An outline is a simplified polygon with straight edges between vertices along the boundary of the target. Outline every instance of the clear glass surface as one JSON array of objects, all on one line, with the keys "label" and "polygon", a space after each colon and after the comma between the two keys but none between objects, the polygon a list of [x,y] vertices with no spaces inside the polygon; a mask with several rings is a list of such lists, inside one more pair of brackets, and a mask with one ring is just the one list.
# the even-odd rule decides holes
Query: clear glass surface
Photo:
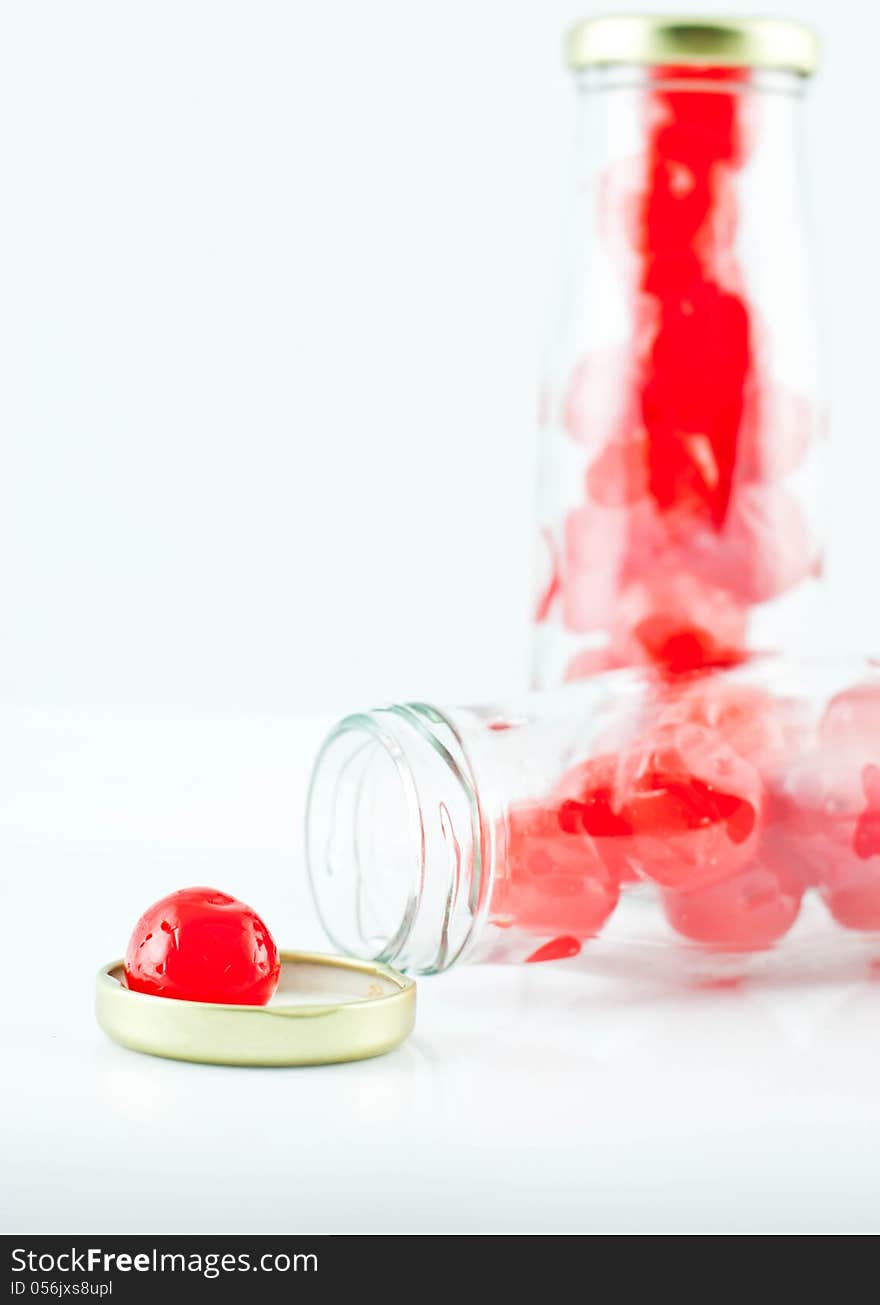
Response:
[{"label": "clear glass surface", "polygon": [[880,959],[880,667],[869,659],[803,661],[780,656],[754,656],[735,666],[665,678],[649,668],[624,669],[506,703],[443,710],[420,704],[402,705],[349,717],[330,736],[315,766],[308,812],[308,864],[312,887],[324,924],[337,947],[424,973],[464,960],[533,962],[577,956],[619,964],[631,942],[677,958],[701,973],[729,975],[764,963],[770,954],[787,953],[809,969],[847,949],[865,961]]},{"label": "clear glass surface", "polygon": [[681,670],[723,664],[745,648],[795,651],[820,631],[825,427],[802,172],[801,114],[805,80],[793,74],[740,69],[594,68],[580,74],[578,129],[541,410],[533,685],[543,689],[602,669],[645,663]]}]

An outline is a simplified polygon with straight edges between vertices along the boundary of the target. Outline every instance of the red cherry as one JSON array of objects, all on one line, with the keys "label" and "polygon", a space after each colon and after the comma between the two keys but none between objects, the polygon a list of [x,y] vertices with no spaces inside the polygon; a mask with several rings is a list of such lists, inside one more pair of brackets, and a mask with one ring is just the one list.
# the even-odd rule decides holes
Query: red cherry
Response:
[{"label": "red cherry", "polygon": [[729,593],[683,570],[657,572],[649,578],[632,583],[620,591],[612,625],[612,649],[622,664],[649,663],[673,674],[712,667],[733,665],[740,659],[746,636],[746,610]]},{"label": "red cherry", "polygon": [[752,368],[749,308],[744,300],[709,281],[698,280],[644,306],[654,326],[642,363],[641,418],[649,434],[648,465],[651,494],[661,511],[687,506],[691,514],[718,528],[725,521],[733,488],[739,430],[743,417],[745,387]]},{"label": "red cherry", "polygon": [[644,250],[655,256],[671,251],[693,248],[712,215],[714,206],[714,178],[707,170],[697,168],[672,156],[659,156],[655,154],[649,162],[647,184],[642,213]]},{"label": "red cherry", "polygon": [[818,574],[820,567],[818,540],[814,539],[797,498],[784,486],[776,484],[747,483],[738,487],[731,500],[729,516],[722,530],[694,530],[687,544],[689,551],[688,563],[695,573],[726,588],[741,601],[749,603],[765,602],[792,588],[810,576]]},{"label": "red cherry", "polygon": [[877,758],[880,733],[880,683],[865,680],[834,696],[829,702],[819,727],[820,746],[828,752],[846,751],[861,757],[865,763],[873,762]]},{"label": "red cherry", "polygon": [[804,887],[763,863],[759,860],[731,878],[691,892],[664,892],[662,896],[665,914],[677,932],[693,941],[731,951],[750,951],[768,949],[790,929],[798,914]]},{"label": "red cherry", "polygon": [[717,731],[687,724],[662,728],[617,760],[611,755],[595,758],[565,773],[556,792],[563,799],[559,822],[566,831],[586,833],[611,875],[623,882],[644,876],[672,889],[693,889],[733,875],[750,862],[756,849],[762,796],[761,783],[756,769],[731,749]]},{"label": "red cherry", "polygon": [[[631,325],[626,341],[592,348],[576,359],[562,398],[561,424],[584,451],[584,497],[579,505],[568,504],[558,539],[557,563],[537,611],[539,621],[553,612],[567,632],[594,636],[571,656],[564,678],[576,679],[607,667],[648,663],[668,680],[694,670],[735,665],[743,658],[750,608],[769,601],[818,575],[822,556],[798,497],[782,479],[798,467],[819,435],[817,414],[808,399],[784,388],[770,373],[767,332],[748,294],[738,255],[740,173],[751,149],[751,106],[741,93],[742,68],[659,68],[644,98],[643,147],[602,171],[598,199],[600,233],[630,293]],[[673,809],[706,806],[696,784],[639,805],[664,817]],[[875,845],[871,815],[859,845]]]},{"label": "red cherry", "polygon": [[648,483],[645,443],[642,433],[638,432],[634,435],[611,439],[605,444],[587,469],[585,484],[587,498],[605,507],[623,507],[639,501],[646,496]]},{"label": "red cherry", "polygon": [[[804,880],[816,885],[833,918],[845,928],[880,931],[880,766],[865,760],[867,736],[860,747],[854,740],[849,746],[830,747],[827,742],[798,760],[787,776],[784,790],[776,804],[780,840],[801,863]],[[842,730],[843,696],[833,702],[832,725]]]},{"label": "red cherry", "polygon": [[126,985],[135,992],[184,1000],[241,1005],[266,1005],[274,992],[279,979],[280,963],[277,946],[263,921],[250,907],[226,894],[205,886],[176,891],[152,905],[139,919],[129,942],[125,959]]},{"label": "red cherry", "polygon": [[775,786],[781,782],[784,771],[791,758],[800,755],[808,745],[811,735],[809,713],[796,699],[772,694],[747,683],[740,683],[710,674],[679,681],[671,681],[664,689],[657,713],[660,725],[694,723],[716,731],[733,750],[756,766],[765,783]]},{"label": "red cherry", "polygon": [[764,788],[755,765],[733,751],[718,732],[694,724],[660,728],[622,760],[617,779],[618,809],[633,831],[628,854],[635,871],[667,888],[688,891],[731,877],[753,860],[758,842]]},{"label": "red cherry", "polygon": [[600,857],[595,845],[582,826],[575,802],[558,802],[551,798],[546,804],[526,803],[512,807],[508,820],[508,874],[498,884],[492,909],[531,934],[562,935],[583,939],[593,936],[604,924],[616,906],[620,892],[617,879]]},{"label": "red cherry", "polygon": [[[688,81],[711,82],[712,88],[655,89],[651,92],[648,112],[656,146],[661,153],[667,153],[670,138],[678,144],[679,151],[697,166],[705,167],[725,160],[737,168],[745,161],[750,143],[744,98],[736,93],[736,84],[747,80],[748,72],[742,67],[658,65],[651,73],[660,82],[681,84]],[[722,92],[718,88],[724,81],[732,84],[729,92]]]},{"label": "red cherry", "polygon": [[637,879],[630,862],[632,830],[631,821],[621,812],[617,784],[618,760],[612,753],[590,759],[574,767],[565,773],[556,788],[555,795],[563,800],[559,814],[569,813],[569,818],[579,830],[589,835],[600,857],[614,878],[623,883],[634,883]]}]

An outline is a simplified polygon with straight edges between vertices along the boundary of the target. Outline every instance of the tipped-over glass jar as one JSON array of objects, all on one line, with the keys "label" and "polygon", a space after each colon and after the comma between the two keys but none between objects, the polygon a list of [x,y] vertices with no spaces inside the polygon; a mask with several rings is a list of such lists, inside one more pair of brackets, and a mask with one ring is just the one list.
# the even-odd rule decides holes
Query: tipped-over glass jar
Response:
[{"label": "tipped-over glass jar", "polygon": [[541,403],[540,487],[533,687],[545,688],[610,667],[647,663],[680,670],[723,664],[744,649],[796,649],[811,634],[821,634],[822,476],[824,421],[801,166],[803,90],[818,61],[816,39],[798,24],[765,20],[672,19],[653,17],[592,19],[573,30],[568,51],[578,78],[579,115],[566,234],[558,273],[559,295]]},{"label": "tipped-over glass jar", "polygon": [[727,962],[795,948],[809,963],[848,940],[880,958],[880,662],[824,663],[759,656],[734,667],[664,679],[647,670],[625,669],[507,704],[446,710],[415,702],[349,716],[328,737],[315,765],[308,806],[307,853],[312,890],[327,933],[344,950],[418,972],[440,971],[462,959],[537,961],[614,951],[623,941],[664,944],[667,952]]}]

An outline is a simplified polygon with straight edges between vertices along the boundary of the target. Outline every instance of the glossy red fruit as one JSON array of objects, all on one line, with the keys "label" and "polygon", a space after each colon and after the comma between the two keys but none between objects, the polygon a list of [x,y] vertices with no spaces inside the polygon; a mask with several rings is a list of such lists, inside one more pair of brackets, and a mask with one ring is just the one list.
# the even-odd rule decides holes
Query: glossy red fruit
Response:
[{"label": "glossy red fruit", "polygon": [[492,909],[529,933],[547,936],[561,935],[582,939],[592,936],[601,928],[616,906],[619,895],[619,883],[600,856],[593,841],[583,828],[574,804],[550,800],[546,805],[526,803],[511,808],[508,820],[508,876],[499,883]]},{"label": "glossy red fruit", "polygon": [[757,768],[734,751],[717,731],[691,724],[661,728],[623,758],[617,777],[618,811],[631,830],[627,851],[633,870],[666,888],[688,891],[732,877],[753,860],[759,841],[763,786]]},{"label": "glossy red fruit", "polygon": [[797,917],[803,893],[802,885],[762,863],[755,863],[733,877],[692,892],[664,892],[662,896],[665,913],[672,927],[681,935],[693,941],[727,951],[753,951],[768,949],[789,930]]},{"label": "glossy red fruit", "polygon": [[152,995],[193,1001],[243,1005],[265,1005],[277,987],[280,969],[278,949],[262,919],[243,902],[209,887],[193,887],[174,892],[152,905],[139,919],[129,942],[125,959],[126,984],[131,990]]},{"label": "glossy red fruit", "polygon": [[819,727],[820,746],[827,752],[846,750],[852,754],[861,757],[865,764],[880,760],[880,681],[866,681],[837,694],[829,702]]},{"label": "glossy red fruit", "polygon": [[588,467],[585,479],[586,498],[604,507],[613,508],[625,507],[646,497],[648,481],[645,443],[640,432],[635,436],[611,439],[605,444]]},{"label": "glossy red fruit", "polygon": [[747,683],[738,683],[710,674],[670,683],[665,689],[657,712],[660,725],[697,724],[717,732],[735,752],[755,765],[765,782],[771,784],[781,783],[785,768],[808,747],[811,735],[809,715],[796,699],[772,694]]},{"label": "glossy red fruit", "polygon": [[580,829],[590,837],[600,857],[614,878],[622,883],[635,882],[637,878],[631,864],[633,830],[631,820],[622,812],[618,782],[619,760],[614,754],[605,754],[590,759],[567,771],[557,785],[555,795],[561,800],[560,815],[567,819],[568,824]]},{"label": "glossy red fruit", "polygon": [[752,367],[749,314],[746,302],[709,281],[699,280],[644,306],[644,311],[653,323],[654,334],[643,359],[640,393],[642,422],[649,435],[648,462],[650,492],[661,511],[687,509],[692,517],[718,528],[726,521],[733,490],[739,428],[743,417],[745,387]]},{"label": "glossy red fruit", "polygon": [[850,844],[852,856],[829,862],[822,894],[833,917],[844,927],[872,931],[880,930],[880,766],[868,764],[861,770],[864,804],[857,817]]},{"label": "glossy red fruit", "polygon": [[688,566],[708,582],[720,585],[741,601],[750,604],[768,601],[820,571],[820,554],[817,542],[812,536],[798,500],[785,485],[755,483],[739,486],[731,500],[729,513],[722,529],[718,531],[707,529],[694,530],[687,540]]},{"label": "glossy red fruit", "polygon": [[802,867],[805,880],[816,885],[832,917],[845,928],[880,932],[880,765],[866,760],[867,736],[861,745],[852,739],[848,747],[823,745],[799,759],[786,778],[785,789],[777,803],[779,836]]},{"label": "glossy red fruit", "polygon": [[[561,422],[584,455],[583,501],[567,510],[559,540],[558,586],[544,592],[537,619],[554,609],[567,632],[591,636],[569,661],[564,678],[575,679],[610,666],[649,664],[669,680],[699,669],[734,665],[743,659],[750,608],[771,601],[819,573],[821,555],[797,495],[783,480],[803,462],[819,433],[817,413],[806,398],[784,388],[771,373],[768,338],[758,309],[749,299],[738,253],[740,171],[751,150],[752,106],[740,93],[743,69],[658,68],[644,98],[644,138],[640,150],[611,164],[600,176],[598,201],[600,234],[629,293],[632,326],[626,341],[589,349],[573,366],[561,407]],[[701,802],[695,789],[684,804]]]},{"label": "glossy red fruit", "polygon": [[622,883],[643,876],[667,888],[691,890],[735,875],[753,859],[757,847],[764,790],[756,767],[733,751],[718,732],[693,724],[660,727],[617,759],[610,755],[596,758],[566,773],[557,790],[566,827],[587,834],[609,872]]},{"label": "glossy red fruit", "polygon": [[746,636],[747,614],[745,608],[728,594],[682,569],[657,574],[629,585],[619,593],[612,625],[612,650],[621,664],[648,663],[672,674],[734,664],[741,658]]}]

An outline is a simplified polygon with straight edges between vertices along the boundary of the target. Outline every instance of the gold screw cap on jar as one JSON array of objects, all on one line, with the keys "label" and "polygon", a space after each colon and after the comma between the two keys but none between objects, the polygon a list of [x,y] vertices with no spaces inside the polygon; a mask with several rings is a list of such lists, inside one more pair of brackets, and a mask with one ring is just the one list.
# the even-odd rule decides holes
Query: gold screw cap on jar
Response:
[{"label": "gold screw cap on jar", "polygon": [[122,960],[107,965],[97,975],[96,1012],[99,1025],[114,1041],[130,1049],[156,1056],[201,1063],[243,1066],[288,1066],[328,1064],[380,1056],[401,1044],[415,1025],[416,982],[383,964],[315,953],[281,952],[281,975],[277,992],[267,1006],[217,1004],[159,997],[135,992],[125,986]]},{"label": "gold screw cap on jar", "polygon": [[811,29],[797,22],[766,18],[715,18],[707,16],[644,15],[594,17],[579,24],[568,33],[566,50],[569,66],[578,69],[593,65],[624,64],[660,64],[737,66],[791,71],[802,76],[810,76],[817,71],[820,50],[818,38]]}]

